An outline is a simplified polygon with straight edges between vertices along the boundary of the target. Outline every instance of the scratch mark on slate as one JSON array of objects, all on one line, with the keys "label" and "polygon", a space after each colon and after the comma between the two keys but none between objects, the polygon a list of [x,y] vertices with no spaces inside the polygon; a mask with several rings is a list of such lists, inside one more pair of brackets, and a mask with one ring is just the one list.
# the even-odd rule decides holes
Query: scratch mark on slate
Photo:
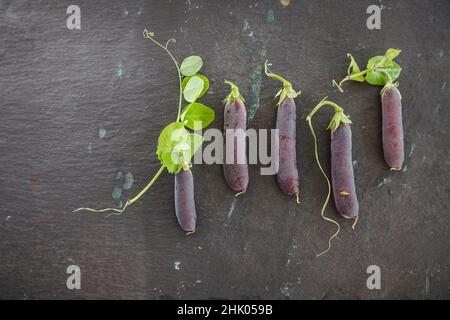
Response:
[{"label": "scratch mark on slate", "polygon": [[417,146],[413,143],[411,146],[411,147],[409,154],[410,159],[411,158],[413,154],[416,147]]},{"label": "scratch mark on slate", "polygon": [[100,138],[104,138],[106,135],[106,130],[107,129],[101,128],[98,130],[98,134]]},{"label": "scratch mark on slate", "polygon": [[447,81],[446,81],[442,84],[441,89],[442,90],[444,90],[446,87]]},{"label": "scratch mark on slate", "polygon": [[272,24],[274,21],[275,19],[274,12],[270,7],[270,10],[269,8],[267,12],[266,19],[267,23]]},{"label": "scratch mark on slate", "polygon": [[390,178],[384,177],[380,179],[377,185],[378,188],[380,188],[387,184],[391,183],[393,181]]},{"label": "scratch mark on slate", "polygon": [[439,58],[442,58],[444,54],[444,53],[443,49],[440,49],[439,54],[438,52]]},{"label": "scratch mark on slate", "polygon": [[118,171],[115,178],[117,180],[121,178],[122,176],[122,171]]},{"label": "scratch mark on slate", "polygon": [[428,297],[430,288],[430,282],[428,274],[426,274],[425,283],[425,297]]},{"label": "scratch mark on slate", "polygon": [[125,17],[128,16],[128,11],[125,7],[123,10],[123,14]]},{"label": "scratch mark on slate", "polygon": [[116,74],[119,79],[121,79],[123,75],[123,66],[121,61],[118,66]]},{"label": "scratch mark on slate", "polygon": [[123,187],[124,190],[128,190],[132,187],[134,182],[134,178],[132,172],[128,172],[125,176],[125,181]]},{"label": "scratch mark on slate", "polygon": [[179,271],[180,270],[180,266],[181,262],[179,261],[175,261],[174,266],[175,270]]},{"label": "scratch mark on slate", "polygon": [[235,197],[231,203],[230,207],[228,211],[227,218],[230,219],[231,219],[232,216],[234,212],[236,203],[237,202],[237,198]]},{"label": "scratch mark on slate", "polygon": [[248,19],[244,19],[244,22],[243,31],[247,31],[249,28],[249,23]]},{"label": "scratch mark on slate", "polygon": [[437,104],[435,109],[435,113],[439,112],[439,111],[441,108],[441,104]]},{"label": "scratch mark on slate", "polygon": [[92,143],[89,143],[87,149],[89,154],[93,153],[92,152]]},{"label": "scratch mark on slate", "polygon": [[400,183],[400,188],[404,190],[411,190],[412,188],[412,186],[406,183]]},{"label": "scratch mark on slate", "polygon": [[122,188],[118,186],[115,186],[112,192],[112,198],[117,200],[118,199],[121,197],[122,193]]},{"label": "scratch mark on slate", "polygon": [[30,180],[31,188],[31,189],[33,193],[39,193],[43,191],[43,189],[40,185],[39,181],[40,177],[40,174],[37,172],[33,172],[32,171]]},{"label": "scratch mark on slate", "polygon": [[290,283],[285,283],[283,287],[280,288],[280,292],[286,297],[290,297],[292,284]]},{"label": "scratch mark on slate", "polygon": [[255,115],[260,106],[259,102],[260,98],[261,85],[262,81],[262,65],[258,66],[254,72],[251,77],[252,80],[250,96],[250,104],[248,108],[248,121],[249,125],[252,122]]}]

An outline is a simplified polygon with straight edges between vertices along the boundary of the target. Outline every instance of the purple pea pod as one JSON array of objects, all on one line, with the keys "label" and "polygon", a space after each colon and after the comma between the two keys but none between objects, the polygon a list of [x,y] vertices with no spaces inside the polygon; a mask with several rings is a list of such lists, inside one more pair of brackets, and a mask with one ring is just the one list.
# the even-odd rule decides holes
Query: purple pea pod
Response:
[{"label": "purple pea pod", "polygon": [[386,163],[390,166],[392,170],[401,170],[404,160],[404,142],[403,135],[402,112],[401,95],[399,91],[395,86],[391,86],[382,92],[382,136],[384,156]]},{"label": "purple pea pod", "polygon": [[296,106],[294,100],[291,98],[287,98],[279,105],[277,112],[276,128],[279,130],[279,169],[277,173],[277,180],[280,187],[283,192],[289,195],[299,195],[299,178],[297,166],[296,147]]},{"label": "purple pea pod", "polygon": [[331,168],[332,186],[335,204],[338,212],[344,217],[350,219],[357,219],[359,212],[359,205],[356,194],[352,158],[352,136],[349,124],[344,123],[331,133]]},{"label": "purple pea pod", "polygon": [[247,146],[246,139],[247,119],[247,115],[243,97],[240,95],[238,87],[229,81],[225,81],[231,88],[231,92],[224,100],[225,104],[224,113],[224,129],[226,132],[225,139],[232,138],[233,140],[233,144],[232,155],[226,153],[229,151],[225,147],[225,162],[223,166],[224,177],[226,182],[231,189],[237,192],[237,195],[245,193],[248,187],[249,177],[246,152]]},{"label": "purple pea pod", "polygon": [[181,228],[188,233],[194,233],[196,229],[196,212],[194,196],[194,186],[193,175],[190,169],[182,169],[181,171],[175,174],[175,209],[178,222]]},{"label": "purple pea pod", "polygon": [[300,203],[299,188],[299,176],[297,167],[296,144],[296,106],[294,100],[300,93],[300,91],[296,92],[293,88],[291,83],[284,78],[276,74],[272,73],[269,69],[270,64],[266,61],[265,66],[265,74],[269,77],[273,78],[279,81],[283,84],[283,88],[279,90],[275,97],[279,97],[277,115],[276,127],[279,131],[279,155],[278,153],[279,166],[277,174],[277,179],[280,189],[286,194],[291,195],[295,195],[297,199],[297,203]]}]

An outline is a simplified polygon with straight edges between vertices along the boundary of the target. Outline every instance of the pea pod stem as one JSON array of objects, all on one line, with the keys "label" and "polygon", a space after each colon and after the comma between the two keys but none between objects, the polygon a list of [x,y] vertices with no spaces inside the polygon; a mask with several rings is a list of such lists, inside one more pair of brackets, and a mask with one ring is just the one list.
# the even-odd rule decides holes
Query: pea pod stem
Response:
[{"label": "pea pod stem", "polygon": [[270,71],[269,66],[271,66],[273,65],[266,60],[264,65],[265,69],[265,73],[267,76],[282,82],[285,87],[289,86],[292,87],[292,84],[284,78],[282,76],[275,74]]},{"label": "pea pod stem", "polygon": [[275,74],[270,71],[269,66],[272,66],[271,65],[266,59],[264,66],[264,70],[266,75],[271,78],[275,79],[279,81],[283,84],[283,88],[279,90],[277,94],[276,93],[275,98],[280,97],[279,99],[278,106],[280,106],[283,101],[287,98],[291,98],[293,99],[297,97],[297,96],[301,94],[301,91],[296,92],[293,88],[291,83],[283,77],[279,75]]},{"label": "pea pod stem", "polygon": [[379,71],[384,73],[388,78],[388,80],[387,82],[380,92],[380,95],[383,96],[385,96],[384,95],[388,89],[392,88],[396,88],[400,85],[399,84],[398,82],[394,83],[390,74],[385,70],[380,69]]},{"label": "pea pod stem", "polygon": [[344,114],[344,109],[332,101],[326,100],[327,98],[326,96],[322,101],[318,103],[308,115],[306,119],[306,120],[309,124],[311,121],[312,116],[320,109],[324,106],[330,106],[334,108],[335,113],[329,124],[328,129],[331,129],[332,132],[336,130],[342,122],[343,123],[351,123],[351,121],[348,116]]},{"label": "pea pod stem", "polygon": [[342,110],[344,109],[332,101],[326,100],[329,97],[326,97],[316,105],[308,115],[306,119],[309,123],[309,121],[316,112],[324,106],[328,105],[334,108],[335,112],[335,113],[344,111]]},{"label": "pea pod stem", "polygon": [[223,100],[223,103],[225,103],[229,101],[234,101],[238,99],[239,99],[243,102],[245,102],[245,100],[241,94],[240,95],[239,89],[235,84],[230,81],[225,80],[224,83],[230,86],[230,92],[227,97]]}]

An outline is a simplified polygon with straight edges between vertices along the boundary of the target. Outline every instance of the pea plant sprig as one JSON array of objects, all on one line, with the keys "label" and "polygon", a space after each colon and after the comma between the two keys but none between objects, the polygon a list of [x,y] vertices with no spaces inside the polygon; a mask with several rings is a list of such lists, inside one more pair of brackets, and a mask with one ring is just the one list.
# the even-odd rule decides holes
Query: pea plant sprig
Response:
[{"label": "pea plant sprig", "polygon": [[347,55],[350,60],[347,75],[338,83],[333,79],[333,86],[336,86],[340,92],[343,92],[342,86],[346,81],[366,82],[372,85],[382,85],[384,86],[381,92],[383,94],[387,89],[398,86],[398,83],[393,82],[399,77],[401,70],[401,66],[392,59],[396,58],[402,51],[398,49],[390,48],[385,53],[385,55],[375,56],[369,59],[367,63],[366,69],[361,71],[354,57],[350,54]]},{"label": "pea plant sprig", "polygon": [[399,64],[393,61],[401,52],[401,50],[390,48],[385,53],[385,55],[372,57],[368,61],[366,70],[360,71],[358,65],[352,55],[348,54],[350,61],[348,69],[348,75],[337,84],[333,79],[333,84],[342,92],[342,84],[347,81],[367,82],[369,85],[383,86],[380,92],[381,97],[382,115],[382,130],[383,152],[386,164],[394,171],[401,171],[404,161],[404,140],[402,110],[402,95],[398,89],[399,83],[394,81],[399,77],[402,70]]},{"label": "pea plant sprig", "polygon": [[[170,43],[175,43],[176,39],[169,39],[164,45],[156,40],[154,32],[144,29],[143,34],[144,39],[149,40],[162,49],[172,60],[177,70],[179,86],[179,91],[178,110],[176,120],[164,127],[159,136],[156,152],[157,156],[161,163],[161,167],[143,189],[134,197],[128,200],[121,209],[115,208],[96,209],[88,208],[77,208],[74,212],[82,211],[97,212],[110,212],[111,214],[118,215],[122,214],[126,208],[142,197],[151,187],[165,169],[172,174],[177,174],[182,171],[190,171],[192,157],[199,148],[203,142],[203,137],[196,133],[189,132],[187,129],[198,130],[205,128],[214,120],[215,114],[214,110],[196,101],[206,93],[209,87],[209,79],[203,75],[198,73],[203,66],[203,62],[200,56],[193,55],[185,58],[180,65],[168,48]],[[183,97],[187,104],[183,110]]]}]

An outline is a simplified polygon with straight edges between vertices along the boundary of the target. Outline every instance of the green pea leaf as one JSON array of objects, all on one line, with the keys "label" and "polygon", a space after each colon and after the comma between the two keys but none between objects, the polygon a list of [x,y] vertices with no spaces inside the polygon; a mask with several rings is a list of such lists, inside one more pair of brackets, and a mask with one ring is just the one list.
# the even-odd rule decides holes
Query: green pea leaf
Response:
[{"label": "green pea leaf", "polygon": [[[209,81],[207,77],[203,75],[199,74],[195,74],[195,76],[200,78],[203,80],[204,84],[202,92],[200,94],[197,98],[197,99],[201,97],[206,93],[209,88]],[[183,92],[188,82],[191,77],[184,77],[182,83],[181,87]]]},{"label": "green pea leaf", "polygon": [[[348,75],[350,75],[360,73],[360,69],[354,58],[351,54],[348,54],[349,60],[350,58],[350,63],[348,69]],[[350,79],[352,80],[360,82],[364,82],[364,76],[362,75]]]},{"label": "green pea leaf", "polygon": [[369,84],[374,85],[384,85],[387,83],[388,79],[387,75],[383,73],[379,72],[371,71],[366,74],[365,79]]},{"label": "green pea leaf", "polygon": [[173,122],[165,127],[162,131],[158,139],[157,154],[159,159],[163,165],[167,168],[170,173],[173,173],[177,171],[181,168],[184,158],[182,157],[174,157],[174,151],[179,152],[183,150],[182,145],[189,143],[189,133],[184,127],[183,123],[179,122]]},{"label": "green pea leaf", "polygon": [[195,74],[202,68],[203,64],[201,57],[193,55],[184,59],[180,67],[180,72],[185,76],[192,76]]},{"label": "green pea leaf", "polygon": [[[394,81],[399,77],[401,71],[401,67],[394,61],[390,61],[389,63],[385,63],[383,67],[378,67],[370,71],[366,74],[365,79],[369,84],[376,85],[385,85],[389,80]],[[375,65],[378,64],[375,62],[371,62]]]},{"label": "green pea leaf", "polygon": [[379,68],[388,68],[396,64],[393,60],[396,57],[401,53],[401,50],[397,49],[392,49],[392,48],[387,50],[384,56],[375,56],[369,59],[367,66],[368,69]]},{"label": "green pea leaf", "polygon": [[385,54],[386,60],[391,61],[398,56],[401,52],[401,51],[402,50],[391,48],[387,50]]},{"label": "green pea leaf", "polygon": [[191,77],[184,77],[182,81],[181,87],[182,89],[183,92],[184,90],[184,89],[186,86]]},{"label": "green pea leaf", "polygon": [[195,76],[201,78],[203,80],[204,84],[203,89],[199,96],[197,97],[199,98],[203,96],[207,91],[209,88],[209,81],[207,77],[205,76],[200,74],[196,74]]},{"label": "green pea leaf", "polygon": [[201,135],[194,133],[190,133],[190,151],[189,158],[190,160],[198,149],[199,149],[203,142],[203,138]]},{"label": "green pea leaf", "polygon": [[179,171],[182,167],[182,164],[180,163],[175,163],[177,162],[173,161],[173,157],[171,152],[167,152],[162,154],[161,159],[160,159],[162,164],[166,167],[169,173],[175,173]]},{"label": "green pea leaf", "polygon": [[204,80],[197,76],[193,76],[191,77],[190,77],[186,84],[184,89],[183,90],[183,95],[185,100],[189,102],[195,102],[202,92],[204,87]]},{"label": "green pea leaf", "polygon": [[183,111],[181,115],[181,119],[184,124],[189,128],[193,130],[199,130],[206,127],[214,120],[215,114],[214,110],[198,102],[195,102],[188,105]]},{"label": "green pea leaf", "polygon": [[203,138],[201,135],[194,133],[188,133],[186,141],[179,142],[178,144],[174,145],[171,151],[162,154],[163,162],[166,166],[167,170],[171,173],[176,173],[184,167],[191,164],[191,160],[196,151],[198,150],[203,142]]},{"label": "green pea leaf", "polygon": [[367,67],[369,70],[374,68],[378,65],[380,66],[378,67],[383,67],[386,65],[392,64],[391,63],[391,61],[385,61],[384,63],[380,64],[384,59],[386,57],[382,56],[374,56],[368,60]]},{"label": "green pea leaf", "polygon": [[159,136],[158,141],[157,152],[158,156],[166,151],[171,151],[173,147],[180,142],[187,140],[188,133],[184,127],[184,124],[181,122],[173,122],[166,126],[162,131]]},{"label": "green pea leaf", "polygon": [[392,66],[391,66],[388,68],[386,68],[386,71],[391,75],[392,81],[396,80],[399,76],[401,72],[401,68],[399,64],[393,61],[392,62]]},{"label": "green pea leaf", "polygon": [[176,171],[177,171],[182,167],[190,163],[191,155],[191,150],[190,135],[188,132],[187,139],[187,140],[179,143],[174,146],[171,153],[171,160],[174,165],[176,165]]}]

